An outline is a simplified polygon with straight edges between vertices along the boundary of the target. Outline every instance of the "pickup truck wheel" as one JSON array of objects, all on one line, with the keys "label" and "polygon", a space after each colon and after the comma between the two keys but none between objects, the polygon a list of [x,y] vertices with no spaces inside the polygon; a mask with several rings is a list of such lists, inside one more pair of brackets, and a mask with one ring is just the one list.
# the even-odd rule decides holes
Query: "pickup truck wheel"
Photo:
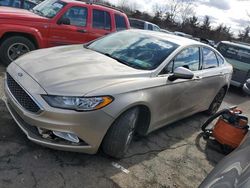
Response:
[{"label": "pickup truck wheel", "polygon": [[209,109],[206,112],[206,114],[211,115],[215,114],[218,110],[221,105],[222,102],[226,93],[226,89],[222,88],[221,88],[219,92],[217,94],[213,100],[213,101],[210,105]]},{"label": "pickup truck wheel", "polygon": [[138,108],[134,108],[132,109],[127,111],[118,118],[113,124],[108,131],[105,137],[104,138],[102,145],[102,149],[104,153],[112,157],[119,159],[123,157],[128,149],[129,146],[132,140],[136,127],[136,125],[139,113],[139,109]]},{"label": "pickup truck wheel", "polygon": [[7,66],[8,65],[22,55],[26,53],[35,49],[35,45],[28,39],[24,37],[20,36],[14,36],[6,39],[1,43],[0,48],[0,61]]}]

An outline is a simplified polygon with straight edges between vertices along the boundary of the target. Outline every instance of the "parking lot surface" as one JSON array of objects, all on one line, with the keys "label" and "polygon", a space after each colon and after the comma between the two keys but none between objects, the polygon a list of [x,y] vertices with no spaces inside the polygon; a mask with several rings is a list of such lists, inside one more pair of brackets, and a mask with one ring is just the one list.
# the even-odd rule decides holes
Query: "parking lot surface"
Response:
[{"label": "parking lot surface", "polygon": [[[200,136],[200,128],[202,124],[208,117],[201,113],[177,122],[154,132],[146,137],[136,139],[132,145],[126,157],[121,160],[115,160],[103,155],[101,152],[95,155],[90,155],[52,150],[35,144],[28,140],[8,113],[3,101],[0,99],[0,188],[35,187],[39,188],[48,187],[132,187],[197,187],[218,162],[224,155],[214,148],[209,146]],[[232,87],[229,91],[224,101],[223,106],[227,106],[238,105],[250,118],[250,98],[243,95],[240,90]],[[3,98],[3,73],[6,69],[0,65],[0,98]]]}]

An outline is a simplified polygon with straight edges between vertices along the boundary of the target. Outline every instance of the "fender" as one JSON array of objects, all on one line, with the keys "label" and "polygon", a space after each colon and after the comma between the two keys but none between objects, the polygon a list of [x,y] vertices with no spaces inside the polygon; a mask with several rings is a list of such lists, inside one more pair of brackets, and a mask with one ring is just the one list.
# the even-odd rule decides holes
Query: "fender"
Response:
[{"label": "fender", "polygon": [[1,24],[0,37],[1,38],[4,34],[9,33],[19,33],[28,34],[34,37],[37,43],[39,49],[40,48],[45,48],[46,46],[46,40],[45,42],[41,34],[38,29],[31,27],[27,26],[23,26],[11,24]]}]

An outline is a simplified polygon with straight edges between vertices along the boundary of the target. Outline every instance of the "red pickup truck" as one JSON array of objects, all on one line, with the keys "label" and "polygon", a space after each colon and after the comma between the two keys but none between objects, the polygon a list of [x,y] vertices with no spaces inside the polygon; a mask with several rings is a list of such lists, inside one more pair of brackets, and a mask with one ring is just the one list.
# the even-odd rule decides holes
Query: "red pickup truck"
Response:
[{"label": "red pickup truck", "polygon": [[4,7],[0,7],[0,62],[1,62],[7,65],[20,56],[32,50],[62,45],[85,43],[107,34],[121,30],[130,28],[129,22],[127,16],[122,11],[108,7],[95,4],[84,3],[79,1],[65,0],[47,0],[28,11],[19,9]]}]

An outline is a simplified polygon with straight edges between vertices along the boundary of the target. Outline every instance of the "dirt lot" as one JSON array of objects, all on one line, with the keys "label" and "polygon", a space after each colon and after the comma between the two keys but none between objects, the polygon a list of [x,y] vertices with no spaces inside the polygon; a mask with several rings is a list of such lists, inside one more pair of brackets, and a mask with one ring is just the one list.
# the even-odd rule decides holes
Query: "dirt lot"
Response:
[{"label": "dirt lot", "polygon": [[[93,156],[89,155],[74,153],[51,150],[32,143],[26,137],[17,126],[7,111],[3,102],[0,100],[0,188],[11,187],[15,188],[20,187],[40,187],[38,188],[48,187],[121,187],[197,187],[223,156],[215,150],[211,148],[199,137],[200,127],[207,117],[202,114],[198,114],[161,129],[144,138],[135,141],[125,159],[117,161],[103,156],[101,153]],[[222,106],[239,105],[250,116],[250,97],[244,97],[237,89],[233,88],[229,92]],[[3,88],[2,88],[4,68],[0,66],[0,99],[3,95]]]}]

